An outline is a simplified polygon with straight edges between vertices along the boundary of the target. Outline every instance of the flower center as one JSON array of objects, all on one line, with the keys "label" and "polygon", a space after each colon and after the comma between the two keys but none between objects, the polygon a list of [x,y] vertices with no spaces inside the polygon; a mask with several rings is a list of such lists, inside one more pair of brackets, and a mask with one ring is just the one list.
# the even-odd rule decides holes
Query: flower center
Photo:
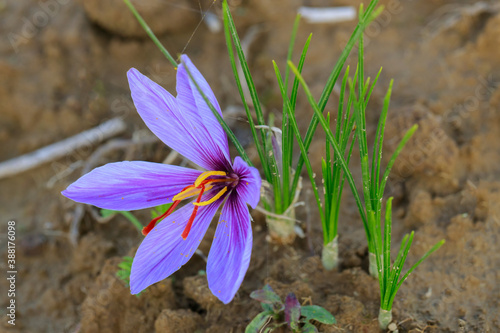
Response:
[{"label": "flower center", "polygon": [[[229,177],[225,171],[205,171],[196,180],[193,185],[189,185],[172,198],[173,202],[166,212],[152,220],[147,226],[142,229],[142,234],[146,235],[155,227],[156,223],[162,220],[171,214],[182,200],[197,195],[197,199],[193,204],[194,206],[193,211],[181,236],[185,240],[188,236],[199,207],[208,205],[216,201],[224,195],[228,190],[228,186],[232,188],[235,187],[238,182],[237,176],[232,173]],[[208,200],[202,202],[201,199],[204,193],[212,189],[216,183],[230,183],[221,189],[212,197]],[[209,178],[211,177],[218,177],[216,178]]]}]

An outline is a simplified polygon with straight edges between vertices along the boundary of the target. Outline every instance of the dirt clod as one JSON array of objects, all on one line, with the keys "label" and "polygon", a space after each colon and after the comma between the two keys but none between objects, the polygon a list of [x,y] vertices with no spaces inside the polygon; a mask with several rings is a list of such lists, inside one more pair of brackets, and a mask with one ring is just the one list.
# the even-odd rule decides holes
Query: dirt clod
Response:
[{"label": "dirt clod", "polygon": [[202,317],[198,314],[189,310],[173,310],[165,309],[160,313],[155,322],[155,332],[160,333],[190,333],[194,332],[201,327]]},{"label": "dirt clod", "polygon": [[[178,33],[196,24],[198,18],[195,11],[188,11],[182,8],[190,8],[193,2],[189,0],[177,0],[168,2],[156,0],[148,0],[146,1],[134,1],[137,10],[145,20],[154,33],[160,35],[166,33]],[[100,26],[117,35],[127,37],[146,37],[147,35],[134,17],[127,8],[123,1],[119,0],[107,0],[103,1],[95,0],[87,0],[83,2],[85,10],[90,19],[95,22]],[[164,19],[167,15],[170,19]]]}]

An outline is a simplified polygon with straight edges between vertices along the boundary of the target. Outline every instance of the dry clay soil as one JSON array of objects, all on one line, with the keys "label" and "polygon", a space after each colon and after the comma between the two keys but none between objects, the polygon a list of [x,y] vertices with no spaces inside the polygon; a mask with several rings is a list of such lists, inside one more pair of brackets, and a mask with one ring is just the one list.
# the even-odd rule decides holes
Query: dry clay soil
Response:
[{"label": "dry clay soil", "polygon": [[[385,195],[394,197],[393,247],[395,251],[405,233],[415,230],[415,240],[407,261],[412,264],[441,238],[447,242],[409,277],[394,301],[394,318],[401,332],[500,332],[500,179],[500,12],[495,2],[424,0],[381,1],[387,8],[366,32],[366,73],[373,77],[382,65],[384,69],[367,112],[368,135],[372,138],[390,78],[395,80],[384,145],[385,157],[390,155],[407,129],[417,123],[418,130],[397,161]],[[307,237],[285,246],[269,242],[264,216],[254,211],[254,246],[250,268],[237,295],[229,305],[223,305],[209,291],[205,276],[197,273],[205,268],[205,261],[198,255],[171,277],[151,287],[136,298],[115,275],[122,256],[134,254],[143,237],[121,215],[104,223],[97,221],[92,207],[83,209],[77,244],[72,244],[68,235],[78,207],[59,193],[82,174],[82,168],[98,147],[90,146],[32,170],[0,181],[0,198],[2,270],[7,271],[6,221],[16,220],[17,239],[16,326],[7,324],[7,279],[1,278],[1,332],[242,332],[261,306],[249,298],[250,292],[268,283],[282,296],[294,291],[301,302],[322,305],[337,317],[337,325],[316,325],[321,332],[378,332],[378,283],[367,274],[367,250],[363,227],[348,188],[344,191],[340,224],[340,268],[335,271],[324,271],[320,260],[322,232],[307,185],[300,199],[308,203],[296,211]],[[172,92],[175,88],[175,71],[131,19],[121,1],[0,1],[0,101],[0,160],[6,160],[69,137],[113,117],[123,117],[128,126],[121,139],[145,135],[145,127],[132,106],[125,72],[134,66]],[[257,160],[230,69],[223,32],[211,32],[203,22],[196,30],[200,18],[198,1],[145,1],[141,10],[172,54],[187,53],[212,85],[229,123],[250,153]],[[313,1],[280,1],[259,0],[231,2],[238,29],[248,46],[248,58],[266,113],[275,112],[279,122],[282,104],[270,60],[277,60],[283,71],[291,28],[298,5],[311,5]],[[330,25],[301,23],[297,40],[298,50],[312,31],[313,35],[303,74],[318,98],[331,69],[354,26],[353,22]],[[101,155],[96,164],[127,159],[162,162],[170,151],[160,142],[132,146]],[[324,136],[319,130],[309,152],[316,173],[320,174],[320,159],[324,154]],[[301,92],[296,112],[303,134],[313,113]],[[202,8],[221,18],[220,2],[202,1]],[[207,255],[214,231],[212,227],[199,248]],[[355,150],[351,166],[359,181],[359,156]],[[326,109],[334,114],[338,97],[334,92]],[[147,210],[135,213],[144,224],[151,219]],[[314,5],[331,5],[330,1],[315,1]],[[179,156],[173,163],[186,163]],[[347,61],[355,65],[355,55]],[[337,5],[352,3],[340,0]]]}]

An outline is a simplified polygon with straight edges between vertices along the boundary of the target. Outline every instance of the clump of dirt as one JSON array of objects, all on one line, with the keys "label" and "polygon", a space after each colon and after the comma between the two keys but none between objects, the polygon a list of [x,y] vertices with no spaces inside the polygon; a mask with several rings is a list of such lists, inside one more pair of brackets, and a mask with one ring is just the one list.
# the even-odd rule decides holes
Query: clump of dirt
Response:
[{"label": "clump of dirt", "polygon": [[[391,78],[395,80],[385,137],[384,156],[387,160],[408,128],[417,123],[419,128],[395,163],[386,194],[394,196],[393,248],[395,252],[404,234],[416,230],[407,264],[413,264],[436,242],[445,238],[446,244],[429,258],[403,284],[395,300],[393,316],[400,332],[499,332],[500,264],[499,218],[500,214],[500,40],[500,17],[498,3],[466,1],[451,5],[446,1],[410,2],[385,0],[386,10],[366,33],[366,72],[373,77],[381,65],[385,69],[373,94],[368,115],[369,134],[373,137],[385,92]],[[378,283],[367,274],[367,252],[364,231],[353,200],[346,186],[339,229],[340,271],[324,271],[319,258],[322,244],[321,226],[306,185],[301,198],[307,206],[296,211],[308,236],[287,246],[270,244],[263,214],[254,212],[254,246],[250,268],[237,295],[229,305],[224,305],[211,294],[203,271],[206,265],[203,256],[196,256],[176,274],[135,297],[116,275],[122,256],[133,255],[142,237],[122,216],[105,223],[88,209],[80,220],[78,244],[72,244],[68,235],[76,216],[76,206],[59,193],[78,176],[95,147],[90,145],[62,159],[0,182],[0,216],[16,221],[17,239],[16,326],[9,325],[2,315],[2,330],[10,332],[241,332],[262,307],[248,295],[268,283],[283,297],[293,291],[302,304],[318,304],[336,316],[337,325],[316,325],[321,332],[379,332],[377,318],[379,306]],[[126,120],[130,137],[139,135],[145,127],[132,105],[125,72],[134,66],[170,91],[175,91],[175,71],[132,21],[122,2],[33,1],[0,3],[3,14],[0,29],[7,37],[0,40],[0,125],[0,159],[6,160],[68,137],[116,116]],[[256,154],[251,143],[230,69],[222,33],[213,33],[201,22],[198,4],[187,1],[152,1],[141,10],[172,54],[187,52],[210,83],[231,126],[256,161]],[[282,103],[270,60],[276,59],[283,71],[295,8],[310,1],[229,1],[242,38],[257,32],[254,43],[249,42],[248,60],[267,112],[281,113]],[[354,26],[353,22],[334,25],[301,23],[296,44],[301,46],[311,31],[313,35],[303,74],[318,98],[331,68]],[[149,144],[102,157],[100,163],[128,159],[162,162],[170,152],[160,144]],[[324,136],[319,130],[309,153],[317,175],[321,171],[319,162],[324,150]],[[305,131],[313,113],[300,91],[297,112],[301,131]],[[220,17],[220,4],[210,1],[201,7]],[[199,248],[208,254],[213,225]],[[334,115],[338,98],[334,93],[326,109]],[[141,221],[149,221],[149,211],[135,212]],[[352,159],[355,177],[361,174],[356,168],[357,151]],[[0,286],[7,291],[7,280],[1,279]],[[355,67],[355,50],[348,62]],[[3,297],[0,304],[4,310],[7,304]],[[187,163],[178,157],[174,163]]]},{"label": "clump of dirt", "polygon": [[[198,13],[195,11],[187,11],[186,8],[192,8],[197,5],[194,1],[188,0],[182,0],[170,1],[167,6],[163,1],[157,0],[148,0],[134,3],[134,5],[139,13],[144,19],[153,32],[158,35],[167,33],[171,34],[193,29],[199,21]],[[147,37],[146,33],[132,14],[127,7],[123,6],[123,1],[119,0],[101,1],[88,0],[83,2],[85,10],[90,19],[100,26],[114,34],[126,37]]]},{"label": "clump of dirt", "polygon": [[92,289],[90,289],[82,305],[81,312],[81,332],[121,332],[125,331],[142,332],[150,332],[156,326],[162,324],[157,324],[157,319],[161,318],[160,313],[169,309],[174,309],[176,304],[175,299],[175,295],[171,279],[167,279],[146,290],[137,296],[131,296],[128,287],[123,284],[125,283],[116,277],[117,266],[123,259],[116,257],[106,261],[99,275],[95,281]]},{"label": "clump of dirt", "polygon": [[178,310],[174,310],[164,309],[157,318],[155,324],[155,332],[176,333],[188,333],[197,331],[201,325],[202,321],[202,316],[192,311],[183,309]]}]

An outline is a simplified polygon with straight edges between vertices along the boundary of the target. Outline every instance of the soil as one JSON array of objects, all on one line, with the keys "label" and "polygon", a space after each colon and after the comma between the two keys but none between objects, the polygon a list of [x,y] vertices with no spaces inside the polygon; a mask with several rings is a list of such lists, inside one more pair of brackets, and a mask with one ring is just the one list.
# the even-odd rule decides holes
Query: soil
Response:
[{"label": "soil", "polygon": [[[444,238],[447,244],[429,258],[403,284],[394,303],[394,318],[400,332],[500,332],[500,139],[500,11],[495,1],[380,1],[387,8],[366,32],[366,72],[373,77],[382,65],[383,70],[368,112],[369,135],[373,136],[386,89],[392,77],[394,84],[386,134],[385,155],[389,157],[407,128],[418,123],[418,130],[397,161],[386,194],[394,198],[393,250],[405,234],[415,229],[415,240],[407,261],[411,265],[435,243]],[[301,302],[323,306],[336,316],[337,325],[316,325],[321,332],[378,332],[379,284],[367,274],[367,250],[363,227],[348,188],[344,191],[339,236],[341,265],[338,271],[324,271],[319,258],[322,245],[321,225],[312,205],[312,199],[306,185],[301,199],[311,203],[296,210],[307,237],[287,246],[270,243],[264,216],[254,211],[254,247],[249,270],[234,300],[225,306],[211,294],[201,270],[206,269],[202,256],[196,256],[172,277],[147,289],[138,298],[115,276],[122,256],[134,254],[143,237],[120,215],[105,223],[97,221],[90,207],[85,208],[76,245],[67,237],[78,206],[60,195],[60,191],[81,175],[83,165],[98,147],[89,146],[66,157],[21,174],[0,180],[1,258],[7,258],[7,220],[16,221],[17,240],[16,325],[7,324],[7,279],[1,278],[1,332],[241,332],[261,308],[248,294],[268,283],[283,297],[293,291]],[[125,72],[134,66],[172,92],[175,87],[175,71],[156,48],[127,17],[127,9],[118,1],[101,1],[117,4],[101,10],[98,1],[49,0],[43,1],[1,1],[0,40],[0,160],[7,160],[71,136],[113,117],[123,117],[129,127],[123,139],[135,137],[146,129],[132,105]],[[226,114],[226,119],[251,154],[256,158],[232,76],[222,32],[212,32],[192,14],[201,9],[197,1],[146,1],[144,12],[172,54],[187,53],[209,81]],[[282,105],[271,62],[275,58],[283,71],[290,33],[297,7],[314,3],[308,0],[240,1],[230,2],[241,37],[256,31],[256,38],[249,48],[249,62],[267,113],[280,114]],[[310,32],[314,34],[303,74],[317,97],[354,26],[354,22],[335,24],[301,24],[296,44],[301,47]],[[127,159],[162,162],[170,151],[159,142],[115,151],[100,157],[99,164]],[[324,147],[324,135],[319,131],[309,153],[318,174]],[[302,132],[306,129],[313,112],[301,92],[297,112]],[[220,2],[201,1],[204,8],[221,18]],[[212,228],[199,248],[207,255]],[[149,219],[149,211],[133,212],[145,224]],[[170,9],[180,23],[174,26],[167,23]],[[337,98],[334,94],[327,109],[334,112]],[[356,176],[358,159],[355,152],[352,163]],[[326,1],[314,1],[315,6],[332,5]],[[353,1],[338,1],[335,5],[349,4]]]}]

